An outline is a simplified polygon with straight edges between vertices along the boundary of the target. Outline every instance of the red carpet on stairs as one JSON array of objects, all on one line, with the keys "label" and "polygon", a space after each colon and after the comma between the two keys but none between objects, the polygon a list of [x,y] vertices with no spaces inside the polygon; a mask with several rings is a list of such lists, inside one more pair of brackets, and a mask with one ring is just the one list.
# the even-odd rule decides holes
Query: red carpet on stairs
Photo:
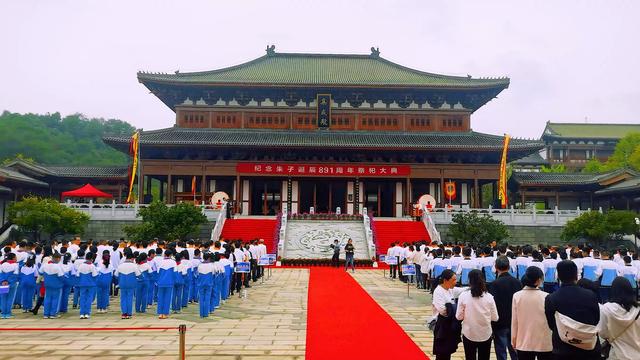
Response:
[{"label": "red carpet on stairs", "polygon": [[273,219],[244,219],[227,219],[224,224],[222,231],[221,237],[226,240],[233,240],[240,239],[244,241],[263,238],[265,241],[268,253],[274,251],[274,235],[277,220]]},{"label": "red carpet on stairs", "polygon": [[310,268],[310,274],[308,296],[306,351],[305,359],[309,360],[364,359],[368,360],[383,359],[397,359],[408,360],[428,358],[403,330],[353,278],[342,269],[324,268]]},{"label": "red carpet on stairs", "polygon": [[413,242],[423,240],[430,242],[430,237],[423,223],[415,221],[388,221],[374,220],[374,236],[376,243],[376,250],[377,254],[386,254],[389,247],[392,242]]}]

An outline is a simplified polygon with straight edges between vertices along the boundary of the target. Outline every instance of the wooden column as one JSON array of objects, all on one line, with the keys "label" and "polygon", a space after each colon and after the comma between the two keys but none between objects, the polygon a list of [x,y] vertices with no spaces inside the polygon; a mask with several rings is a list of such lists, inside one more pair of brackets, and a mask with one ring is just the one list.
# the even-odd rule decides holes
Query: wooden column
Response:
[{"label": "wooden column", "polygon": [[172,175],[170,174],[168,175],[167,188],[167,199],[166,203],[170,204],[174,204],[172,187],[173,186],[172,181]]},{"label": "wooden column", "polygon": [[525,190],[521,188],[521,208],[524,208],[525,204]]},{"label": "wooden column", "polygon": [[479,183],[478,179],[477,172],[474,172],[474,207],[476,208],[480,208],[481,206],[481,204],[479,202],[480,197],[479,196],[480,191],[479,190]]},{"label": "wooden column", "polygon": [[202,177],[201,188],[202,204],[206,204],[206,191],[207,193],[206,175],[203,173]]},{"label": "wooden column", "polygon": [[411,188],[410,177],[407,177],[406,180],[405,199],[405,203],[403,207],[404,211],[403,215],[407,214],[407,213],[411,214]]},{"label": "wooden column", "polygon": [[556,189],[555,196],[556,205],[559,209],[560,207],[560,200],[559,193]]},{"label": "wooden column", "polygon": [[148,194],[152,194],[152,178],[149,176],[147,176],[146,179],[146,193]]},{"label": "wooden column", "polygon": [[444,207],[445,205],[444,183],[444,172],[443,170],[439,170],[441,171],[440,182],[440,192],[439,190],[440,198],[440,207]]},{"label": "wooden column", "polygon": [[234,201],[234,213],[237,213],[236,214],[241,212],[241,208],[243,197],[242,198],[241,178],[239,174],[237,174],[236,179],[236,195]]},{"label": "wooden column", "polygon": [[165,197],[164,188],[165,182],[162,180],[158,180],[160,181],[160,185],[159,192],[160,201],[165,201]]}]

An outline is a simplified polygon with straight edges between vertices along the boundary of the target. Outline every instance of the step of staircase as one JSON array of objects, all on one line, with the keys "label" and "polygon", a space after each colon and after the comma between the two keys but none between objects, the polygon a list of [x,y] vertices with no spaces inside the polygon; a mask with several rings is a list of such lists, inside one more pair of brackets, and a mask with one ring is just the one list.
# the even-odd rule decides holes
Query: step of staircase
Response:
[{"label": "step of staircase", "polygon": [[374,228],[373,231],[376,244],[376,253],[385,255],[392,242],[412,242],[424,240],[430,242],[430,237],[424,225],[424,223],[415,221],[406,221],[402,222],[396,221],[386,221],[376,218],[373,224]]},{"label": "step of staircase", "polygon": [[224,224],[222,231],[221,238],[228,240],[241,240],[244,242],[256,239],[264,239],[267,250],[269,253],[273,253],[277,245],[274,242],[274,237],[276,229],[277,221],[276,219],[252,218],[241,218],[237,219],[227,219]]}]

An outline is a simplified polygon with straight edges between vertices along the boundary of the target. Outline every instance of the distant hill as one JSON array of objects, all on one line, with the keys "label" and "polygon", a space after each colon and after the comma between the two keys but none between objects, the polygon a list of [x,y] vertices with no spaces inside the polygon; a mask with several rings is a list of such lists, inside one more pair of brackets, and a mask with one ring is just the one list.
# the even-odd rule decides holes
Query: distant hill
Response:
[{"label": "distant hill", "polygon": [[47,114],[22,114],[5,111],[0,116],[0,161],[20,157],[33,160],[39,163],[53,165],[125,165],[129,162],[128,156],[102,143],[102,137],[106,135],[132,135],[136,128],[126,122],[115,119],[87,118],[81,114],[70,115],[62,118],[59,113]]}]

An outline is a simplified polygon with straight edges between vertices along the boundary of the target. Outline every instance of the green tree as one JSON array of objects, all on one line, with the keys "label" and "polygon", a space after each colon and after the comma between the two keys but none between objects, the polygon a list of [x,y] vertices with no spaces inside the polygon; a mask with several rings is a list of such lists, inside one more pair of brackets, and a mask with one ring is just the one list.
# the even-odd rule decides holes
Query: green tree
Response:
[{"label": "green tree", "polygon": [[138,216],[142,217],[142,223],[123,227],[128,237],[135,241],[148,240],[155,238],[170,240],[183,240],[197,231],[199,226],[207,221],[206,217],[202,212],[200,208],[188,203],[180,203],[170,207],[159,201],[154,201],[148,207],[140,209]]},{"label": "green tree", "polygon": [[59,113],[49,114],[21,114],[5,111],[0,116],[0,159],[9,160],[20,157],[44,164],[58,165],[124,165],[128,163],[128,156],[108,146],[102,141],[102,137],[111,135],[120,136],[129,136],[135,131],[134,127],[127,123],[117,119],[87,118],[81,114],[74,114],[62,118]]},{"label": "green tree", "polygon": [[57,200],[50,198],[26,197],[20,201],[16,202],[10,204],[8,210],[9,220],[13,223],[17,225],[23,230],[33,233],[36,240],[40,240],[42,234],[48,234],[51,240],[57,235],[72,234],[82,234],[90,218],[86,214],[62,205]]},{"label": "green tree", "polygon": [[605,241],[612,239],[617,240],[621,239],[624,235],[632,234],[636,231],[635,218],[637,215],[633,212],[625,211],[612,210],[605,214],[595,211],[585,212],[578,217],[568,222],[562,230],[561,238],[566,241],[578,240],[583,239],[597,246],[603,245]]},{"label": "green tree", "polygon": [[563,164],[555,164],[549,167],[543,165],[541,168],[541,172],[546,173],[566,173],[567,169],[565,165]]},{"label": "green tree", "polygon": [[632,168],[640,171],[640,145],[640,132],[631,133],[620,139],[616,146],[613,154],[609,158],[605,164],[606,170],[612,170],[625,167]]},{"label": "green tree", "polygon": [[583,173],[596,174],[601,173],[605,171],[605,165],[596,158],[591,158],[585,165],[585,166],[582,170]]},{"label": "green tree", "polygon": [[474,246],[482,246],[487,245],[494,241],[499,242],[509,236],[506,226],[500,221],[486,214],[481,216],[476,212],[470,212],[468,213],[458,213],[453,216],[452,223],[449,228],[450,235],[458,241],[464,242]]}]

